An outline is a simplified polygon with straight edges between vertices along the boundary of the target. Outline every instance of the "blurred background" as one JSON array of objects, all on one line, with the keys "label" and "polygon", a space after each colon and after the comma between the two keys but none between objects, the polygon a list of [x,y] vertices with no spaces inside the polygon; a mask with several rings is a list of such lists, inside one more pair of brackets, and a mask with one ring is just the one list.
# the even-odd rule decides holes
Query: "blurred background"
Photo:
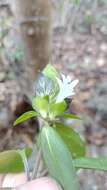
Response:
[{"label": "blurred background", "polygon": [[[79,84],[76,90],[77,92],[70,106],[70,111],[81,116],[82,120],[71,123],[67,122],[72,126],[81,134],[87,145],[87,156],[107,156],[107,0],[58,0],[50,0],[52,9],[52,54],[51,61],[52,63],[58,71],[70,76],[72,79],[79,78]],[[12,126],[15,119],[24,112],[31,109],[31,106],[26,96],[29,94],[28,81],[30,81],[31,67],[30,63],[25,65],[23,60],[24,54],[22,41],[20,37],[18,19],[16,22],[15,13],[16,9],[15,4],[15,0],[0,0],[0,151],[28,146],[32,147],[35,135],[38,131],[38,125],[37,120],[33,119],[13,129]],[[78,175],[82,190],[107,190],[107,174],[102,172],[88,171],[83,171],[81,170]]]}]

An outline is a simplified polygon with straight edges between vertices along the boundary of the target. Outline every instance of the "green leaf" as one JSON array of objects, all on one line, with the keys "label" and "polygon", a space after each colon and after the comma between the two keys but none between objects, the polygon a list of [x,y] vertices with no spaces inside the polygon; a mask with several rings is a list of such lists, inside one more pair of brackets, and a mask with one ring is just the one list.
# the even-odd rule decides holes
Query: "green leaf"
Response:
[{"label": "green leaf", "polygon": [[[16,173],[24,171],[24,168],[21,156],[20,155],[17,150],[12,150],[8,151],[5,151],[0,153],[0,173]],[[31,155],[32,151],[30,148],[26,148],[26,156],[29,157]]]},{"label": "green leaf", "polygon": [[63,114],[64,113],[67,106],[64,100],[63,102],[59,103],[51,103],[49,107],[49,114],[50,118],[56,118],[54,117],[59,116]]},{"label": "green leaf", "polygon": [[72,157],[69,151],[64,143],[61,138],[54,129],[55,128],[49,127],[43,127],[41,133],[41,147],[43,155],[44,160],[50,175],[54,178],[61,184],[64,189],[65,190],[79,190],[79,187],[76,179],[75,168],[74,168],[72,163],[73,163]]},{"label": "green leaf", "polygon": [[82,119],[78,116],[71,114],[63,114],[62,117],[66,119],[75,119],[80,120]]},{"label": "green leaf", "polygon": [[38,114],[34,111],[29,111],[23,114],[17,119],[16,120],[13,125],[14,126],[23,122],[29,119],[37,116]]},{"label": "green leaf", "polygon": [[46,96],[44,97],[40,97],[38,96],[34,98],[32,102],[32,107],[38,112],[39,112],[42,117],[46,118],[48,112],[48,108],[49,104]]},{"label": "green leaf", "polygon": [[87,158],[85,157],[83,158],[76,159],[72,162],[74,162],[74,166],[78,169],[82,169],[80,168],[85,169],[89,169],[100,170],[107,171],[107,157],[105,158]]},{"label": "green leaf", "polygon": [[51,64],[48,64],[43,71],[44,75],[53,80],[57,79],[55,78],[58,77],[59,77],[59,75],[57,71],[55,69]]},{"label": "green leaf", "polygon": [[86,151],[85,147],[85,143],[83,141],[80,137],[78,133],[76,132],[71,128],[60,123],[56,123],[55,125],[55,129],[61,137],[64,142],[67,146],[69,150],[75,159],[76,158],[77,158],[85,156]]}]

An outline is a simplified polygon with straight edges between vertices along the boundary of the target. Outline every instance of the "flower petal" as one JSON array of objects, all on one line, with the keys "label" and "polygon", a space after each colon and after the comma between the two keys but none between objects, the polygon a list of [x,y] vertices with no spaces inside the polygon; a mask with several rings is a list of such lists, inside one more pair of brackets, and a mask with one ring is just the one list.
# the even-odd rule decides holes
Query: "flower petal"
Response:
[{"label": "flower petal", "polygon": [[72,81],[70,85],[71,85],[72,89],[73,88],[79,83],[79,80],[77,79],[73,81]]},{"label": "flower petal", "polygon": [[57,79],[60,89],[59,93],[56,100],[57,103],[62,101],[66,98],[74,95],[75,94],[74,89],[74,87],[78,84],[79,80],[77,79],[73,81],[72,82],[70,76],[67,76],[66,78],[66,76],[62,74],[62,76],[61,74],[62,80],[58,78]]}]

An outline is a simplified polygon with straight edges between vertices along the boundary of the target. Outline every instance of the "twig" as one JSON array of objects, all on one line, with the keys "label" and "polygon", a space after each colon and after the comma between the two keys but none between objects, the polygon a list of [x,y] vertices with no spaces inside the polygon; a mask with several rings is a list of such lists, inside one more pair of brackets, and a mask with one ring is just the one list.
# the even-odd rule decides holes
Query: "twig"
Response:
[{"label": "twig", "polygon": [[22,159],[24,166],[25,172],[27,176],[27,179],[29,182],[30,178],[30,173],[28,163],[25,152],[25,150],[20,150],[18,151]]},{"label": "twig", "polygon": [[46,168],[44,171],[43,169],[43,173],[42,171],[38,176],[39,177],[43,177],[47,175],[48,174],[48,170]]},{"label": "twig", "polygon": [[40,166],[41,158],[41,151],[40,149],[37,155],[36,161],[33,172],[32,173],[31,179],[35,179],[37,176],[38,170]]}]

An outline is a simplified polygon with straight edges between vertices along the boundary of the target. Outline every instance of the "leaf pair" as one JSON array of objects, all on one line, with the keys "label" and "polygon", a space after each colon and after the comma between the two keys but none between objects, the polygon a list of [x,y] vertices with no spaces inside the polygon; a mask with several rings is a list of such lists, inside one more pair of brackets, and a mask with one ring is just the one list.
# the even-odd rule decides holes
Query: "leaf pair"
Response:
[{"label": "leaf pair", "polygon": [[49,98],[47,97],[42,97],[44,98],[40,97],[35,97],[33,100],[32,105],[35,110],[39,112],[42,117],[44,118],[49,117],[47,118],[53,119],[57,116],[58,116],[62,115],[65,111],[66,107],[66,103],[64,101],[60,103],[53,103],[49,102]]},{"label": "leaf pair", "polygon": [[64,113],[66,109],[66,105],[65,101],[64,101],[60,103],[49,103],[49,101],[48,96],[42,98],[37,96],[38,97],[34,97],[32,102],[32,106],[35,111],[29,111],[23,114],[17,119],[16,120],[13,125],[14,125],[14,126],[23,122],[31,118],[40,116],[44,118],[45,120],[47,117],[51,120],[53,120],[57,117],[61,117],[67,119],[81,119],[78,116],[70,114],[66,114]]}]

